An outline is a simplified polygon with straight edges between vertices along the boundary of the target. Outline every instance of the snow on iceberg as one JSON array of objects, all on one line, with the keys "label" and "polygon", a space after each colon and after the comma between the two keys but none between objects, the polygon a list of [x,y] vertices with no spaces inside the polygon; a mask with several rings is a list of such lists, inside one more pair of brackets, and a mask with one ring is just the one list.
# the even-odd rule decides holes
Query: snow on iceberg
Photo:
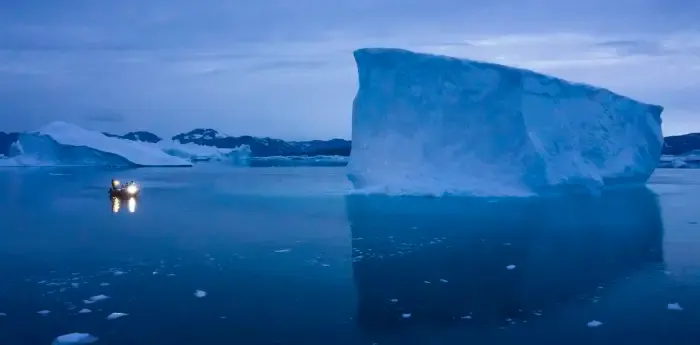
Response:
[{"label": "snow on iceberg", "polygon": [[531,71],[494,64],[394,49],[359,49],[354,53],[359,75],[359,88],[353,103],[352,134],[353,146],[350,159],[348,177],[356,188],[364,191],[396,194],[463,194],[489,196],[535,195],[565,189],[592,191],[611,184],[646,182],[658,164],[663,142],[661,127],[661,106],[642,103],[601,88],[570,82]]},{"label": "snow on iceberg", "polygon": [[34,132],[20,134],[17,146],[18,153],[11,158],[20,165],[63,165],[86,166],[191,166],[192,163],[181,158],[169,155],[158,148],[149,144],[116,138],[108,137],[101,133],[84,129],[75,125],[63,122],[53,122]]}]

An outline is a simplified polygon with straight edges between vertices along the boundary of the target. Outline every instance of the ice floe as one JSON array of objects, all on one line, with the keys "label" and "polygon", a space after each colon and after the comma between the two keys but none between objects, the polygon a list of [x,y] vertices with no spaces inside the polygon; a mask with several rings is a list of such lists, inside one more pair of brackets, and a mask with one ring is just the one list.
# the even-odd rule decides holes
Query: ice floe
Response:
[{"label": "ice floe", "polygon": [[678,311],[682,311],[684,309],[678,304],[680,303],[669,303],[667,307],[668,310]]},{"label": "ice floe", "polygon": [[595,320],[593,320],[589,322],[588,321],[587,326],[593,328],[598,327],[602,325],[603,325],[603,323],[599,321]]},{"label": "ice floe", "polygon": [[98,338],[90,334],[86,333],[72,333],[59,336],[52,342],[52,345],[59,345],[80,344],[88,344],[96,342]]},{"label": "ice floe", "polygon": [[112,320],[120,318],[129,315],[126,313],[121,313],[117,312],[115,313],[111,313],[111,314],[107,316],[107,320]]},{"label": "ice floe", "polygon": [[101,294],[99,295],[93,296],[87,299],[82,301],[86,304],[90,304],[105,300],[110,298],[111,297]]}]

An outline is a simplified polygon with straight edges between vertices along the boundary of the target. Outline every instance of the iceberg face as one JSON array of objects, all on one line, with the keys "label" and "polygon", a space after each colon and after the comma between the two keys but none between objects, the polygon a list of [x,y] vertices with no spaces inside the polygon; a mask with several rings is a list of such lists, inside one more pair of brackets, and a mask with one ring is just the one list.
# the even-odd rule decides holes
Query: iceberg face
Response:
[{"label": "iceberg face", "polygon": [[108,137],[99,132],[90,131],[74,125],[63,122],[53,122],[43,127],[36,132],[20,134],[17,145],[13,149],[16,155],[10,159],[20,165],[50,165],[99,166],[192,166],[191,162],[178,157],[169,155],[151,144]]},{"label": "iceberg face", "polygon": [[540,194],[568,189],[590,191],[609,185],[623,183],[645,183],[659,162],[663,141],[660,116],[663,107],[639,102],[604,89],[570,82],[531,71],[487,63],[418,53],[397,49],[360,49],[354,53],[359,75],[359,89],[353,103],[352,146],[348,176],[356,188],[371,192],[402,194],[461,194],[491,196],[514,196]]}]

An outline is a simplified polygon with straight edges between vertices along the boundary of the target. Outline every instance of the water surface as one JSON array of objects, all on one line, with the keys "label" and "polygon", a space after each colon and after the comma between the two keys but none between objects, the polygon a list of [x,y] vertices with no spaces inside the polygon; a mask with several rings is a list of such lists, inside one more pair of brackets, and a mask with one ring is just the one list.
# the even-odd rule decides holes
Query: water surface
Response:
[{"label": "water surface", "polygon": [[[84,331],[99,337],[99,344],[572,344],[696,344],[700,334],[696,326],[700,319],[700,255],[700,215],[695,196],[700,192],[700,174],[693,170],[658,170],[647,190],[614,190],[599,198],[493,199],[346,196],[350,187],[341,168],[273,168],[245,169],[200,167],[192,169],[145,169],[118,171],[75,169],[0,169],[0,237],[0,314],[0,344],[49,344],[57,335]],[[125,202],[115,214],[106,190],[112,177],[140,182],[144,193],[131,210]],[[101,293],[111,298],[88,304],[83,301]],[[105,319],[113,311],[130,314],[115,320]],[[679,303],[683,311],[668,310],[669,303]],[[603,323],[597,328],[587,326],[593,319]],[[204,298],[196,298],[195,290],[207,291]],[[36,313],[42,310],[52,311],[45,317]],[[85,307],[92,313],[78,313]]]}]

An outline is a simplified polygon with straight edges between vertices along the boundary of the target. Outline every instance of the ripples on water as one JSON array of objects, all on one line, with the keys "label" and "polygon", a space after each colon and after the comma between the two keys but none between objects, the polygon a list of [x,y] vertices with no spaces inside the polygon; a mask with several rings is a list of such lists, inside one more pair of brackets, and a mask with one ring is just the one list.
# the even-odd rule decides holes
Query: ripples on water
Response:
[{"label": "ripples on water", "polygon": [[[697,264],[687,251],[688,244],[697,246],[699,227],[677,210],[683,202],[672,193],[659,196],[646,189],[608,191],[600,197],[504,199],[391,197],[317,193],[313,191],[345,188],[341,169],[261,169],[258,173],[237,171],[237,180],[222,188],[231,172],[140,172],[133,178],[148,187],[132,212],[111,213],[114,207],[99,183],[113,173],[51,176],[0,175],[4,190],[0,250],[0,314],[0,344],[49,344],[58,335],[83,331],[99,337],[102,344],[523,344],[694,344],[700,334],[696,330],[700,300]],[[270,186],[293,185],[292,193],[274,195]],[[110,297],[87,305],[84,301],[103,294]],[[128,315],[110,321],[107,316],[117,311]],[[674,257],[674,267],[668,267],[668,255]],[[668,307],[676,302],[683,310]],[[36,312],[50,310],[44,317]]]}]

